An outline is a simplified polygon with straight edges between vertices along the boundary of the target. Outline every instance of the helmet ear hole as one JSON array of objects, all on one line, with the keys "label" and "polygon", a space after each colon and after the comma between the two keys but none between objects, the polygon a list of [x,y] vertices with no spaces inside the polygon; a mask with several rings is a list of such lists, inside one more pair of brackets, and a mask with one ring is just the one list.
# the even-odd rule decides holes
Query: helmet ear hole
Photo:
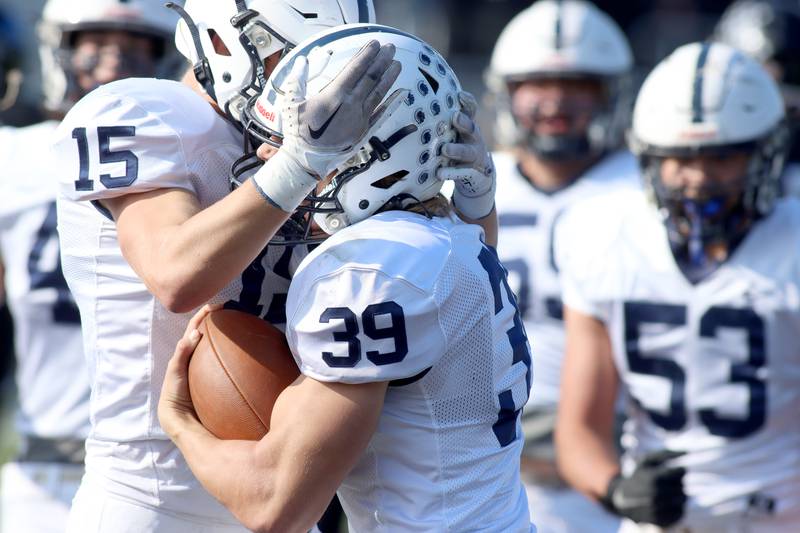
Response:
[{"label": "helmet ear hole", "polygon": [[230,50],[225,43],[219,34],[213,29],[209,28],[207,31],[212,43],[214,47],[215,52],[219,55],[228,57],[232,56]]},{"label": "helmet ear hole", "polygon": [[372,183],[371,186],[376,188],[383,189],[387,189],[391,188],[394,184],[401,180],[410,173],[405,170],[401,170],[394,173],[384,177]]}]

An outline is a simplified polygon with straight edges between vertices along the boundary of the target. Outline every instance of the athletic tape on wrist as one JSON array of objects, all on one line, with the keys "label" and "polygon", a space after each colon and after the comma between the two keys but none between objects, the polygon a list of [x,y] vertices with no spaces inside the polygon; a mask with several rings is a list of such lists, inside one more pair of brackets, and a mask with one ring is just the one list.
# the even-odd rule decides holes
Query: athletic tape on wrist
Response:
[{"label": "athletic tape on wrist", "polygon": [[288,213],[292,213],[318,182],[317,178],[309,173],[292,157],[280,149],[277,154],[270,158],[258,172],[254,175],[252,179],[257,189],[270,204]]}]

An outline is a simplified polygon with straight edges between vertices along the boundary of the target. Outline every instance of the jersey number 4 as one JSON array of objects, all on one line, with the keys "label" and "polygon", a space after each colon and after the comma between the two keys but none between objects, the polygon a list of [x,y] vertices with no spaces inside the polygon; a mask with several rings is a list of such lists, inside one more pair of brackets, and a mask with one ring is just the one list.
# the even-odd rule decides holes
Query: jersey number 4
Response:
[{"label": "jersey number 4", "polygon": [[73,299],[63,275],[58,250],[58,241],[56,215],[56,203],[52,202],[49,206],[47,214],[41,226],[36,234],[36,238],[28,260],[28,268],[31,292],[42,289],[51,289],[56,291],[56,299],[52,308],[52,319],[54,323],[69,324],[80,324],[80,318],[77,306]]},{"label": "jersey number 4", "polygon": [[[100,164],[125,162],[125,174],[121,176],[112,176],[108,174],[99,174],[99,179],[103,186],[110,189],[130,186],[138,177],[139,160],[135,154],[129,150],[112,151],[110,147],[112,138],[134,137],[137,129],[133,126],[116,126],[104,127],[97,127],[97,138]],[[77,191],[94,191],[94,180],[90,179],[90,160],[89,141],[86,128],[75,128],[72,133],[72,137],[77,140],[79,156],[79,179],[74,182]]]},{"label": "jersey number 4", "polygon": [[527,398],[530,390],[532,375],[532,360],[527,338],[515,296],[510,287],[507,280],[507,272],[499,260],[495,248],[483,247],[478,258],[481,265],[488,275],[493,295],[495,316],[503,310],[504,305],[501,290],[504,290],[508,301],[514,310],[512,327],[506,331],[512,350],[512,367],[520,363],[525,365],[526,395],[517,409],[511,389],[505,390],[499,394],[500,411],[498,415],[498,419],[493,426],[493,430],[500,445],[504,447],[512,443],[516,438],[516,428],[517,420],[523,405],[527,402]]},{"label": "jersey number 4", "polygon": [[[699,325],[701,338],[714,339],[722,328],[745,330],[748,356],[745,362],[731,364],[728,383],[745,385],[749,391],[748,414],[743,418],[730,418],[722,416],[710,408],[699,409],[697,415],[712,435],[729,438],[743,438],[759,430],[765,424],[767,409],[767,385],[759,376],[759,370],[766,365],[765,330],[763,320],[751,309],[721,307],[711,307],[702,317]],[[627,302],[625,306],[625,342],[629,371],[639,374],[661,376],[670,380],[672,384],[669,409],[666,413],[645,409],[653,422],[667,431],[679,431],[685,426],[687,419],[685,396],[686,374],[684,369],[675,361],[663,355],[655,354],[643,356],[638,345],[643,324],[659,324],[679,327],[687,324],[687,310],[685,306],[642,302]]]}]

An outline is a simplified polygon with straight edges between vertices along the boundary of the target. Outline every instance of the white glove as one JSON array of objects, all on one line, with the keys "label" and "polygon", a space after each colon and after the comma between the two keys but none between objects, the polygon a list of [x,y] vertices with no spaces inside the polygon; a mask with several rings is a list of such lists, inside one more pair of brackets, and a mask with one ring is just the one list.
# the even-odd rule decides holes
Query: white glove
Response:
[{"label": "white glove", "polygon": [[298,57],[286,82],[285,92],[287,97],[281,112],[284,136],[282,149],[288,151],[309,171],[323,178],[352,156],[352,150],[359,147],[366,141],[365,137],[377,122],[385,120],[400,106],[402,93],[397,92],[378,108],[401,71],[401,65],[393,59],[396,48],[390,44],[382,46],[373,40],[354,56],[332,82],[318,94],[306,99],[306,84],[308,76],[308,64],[305,57]]},{"label": "white glove", "polygon": [[437,177],[442,180],[453,180],[455,185],[453,202],[459,213],[472,220],[477,220],[489,215],[494,207],[496,184],[496,175],[493,161],[477,125],[473,120],[477,107],[474,97],[468,92],[462,91],[458,94],[462,110],[454,113],[451,119],[452,124],[458,134],[458,142],[446,143],[442,148],[442,155],[451,160],[451,165],[440,168],[437,173]]},{"label": "white glove", "polygon": [[281,88],[285,95],[281,116],[283,127],[283,142],[280,150],[252,177],[261,192],[274,206],[291,213],[314,187],[319,179],[325,177],[352,156],[353,148],[365,143],[368,132],[391,116],[401,103],[404,93],[397,91],[378,107],[399,74],[402,66],[393,60],[395,49],[391,44],[383,46],[373,40],[354,56],[332,82],[319,93],[307,99],[308,62],[304,56],[298,56]]}]

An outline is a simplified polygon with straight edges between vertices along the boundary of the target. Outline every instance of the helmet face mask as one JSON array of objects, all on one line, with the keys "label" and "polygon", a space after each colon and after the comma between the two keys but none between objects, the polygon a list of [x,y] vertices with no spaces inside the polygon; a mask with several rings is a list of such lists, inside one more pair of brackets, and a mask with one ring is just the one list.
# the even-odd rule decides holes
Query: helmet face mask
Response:
[{"label": "helmet face mask", "polygon": [[[394,44],[396,50],[394,59],[401,64],[401,71],[384,102],[399,94],[403,102],[387,119],[377,121],[368,132],[363,145],[353,147],[348,160],[323,182],[325,186],[308,197],[292,217],[276,243],[289,244],[312,241],[312,224],[329,235],[383,210],[408,208],[421,205],[439,194],[442,183],[436,176],[437,169],[449,162],[441,154],[441,147],[457,137],[451,125],[451,116],[459,107],[458,93],[461,89],[458,78],[440,54],[416,37],[386,26],[359,24],[322,33],[299,45],[284,58],[272,74],[263,95],[250,101],[245,111],[247,131],[260,140],[279,146],[282,135],[280,113],[283,95],[281,87],[296,57],[304,55],[308,62],[310,75],[307,86],[307,99],[322,90],[336,77],[349,60],[371,40]],[[246,172],[234,172],[236,182],[246,179]]]},{"label": "helmet face mask", "polygon": [[598,143],[591,137],[604,134],[607,130],[603,123],[609,115],[609,104],[608,87],[603,79],[586,76],[567,77],[548,77],[534,77],[521,81],[509,82],[508,87],[511,114],[522,137],[520,144],[543,159],[561,160],[589,154]]},{"label": "helmet face mask", "polygon": [[[622,32],[610,18],[591,4],[580,0],[540,0],[514,18],[502,32],[495,47],[486,80],[497,108],[496,135],[501,144],[520,147],[544,160],[563,160],[594,157],[621,145],[628,116],[628,106],[631,94],[629,77],[633,64],[632,53]],[[536,83],[544,81],[559,82],[568,90],[574,83],[597,84],[603,97],[594,99],[591,110],[574,110],[588,116],[587,125],[567,134],[541,134],[516,108],[516,90],[523,82]]]},{"label": "helmet face mask", "polygon": [[[632,150],[639,156],[646,187],[666,226],[671,246],[680,266],[692,281],[702,279],[728,257],[758,219],[769,214],[778,195],[780,178],[786,154],[788,137],[782,100],[776,84],[756,62],[726,45],[705,43],[694,43],[679,48],[657,66],[644,82],[635,106],[633,126],[629,142]],[[691,180],[676,179],[675,165],[697,165]]]},{"label": "helmet face mask", "polygon": [[68,85],[73,87],[76,93],[66,95],[69,100],[76,100],[102,84],[119,79],[151,76],[156,72],[159,59],[163,53],[164,41],[148,35],[117,31],[89,31],[77,32],[71,50],[63,52],[58,56],[63,68],[73,82]]},{"label": "helmet face mask", "polygon": [[[65,112],[80,98],[98,85],[127,77],[172,77],[176,75],[179,63],[171,43],[176,21],[174,14],[164,8],[161,0],[83,0],[77,3],[67,0],[49,0],[44,9],[42,20],[38,28],[46,108],[51,111]],[[144,43],[151,50],[153,54],[142,54],[139,48]],[[76,47],[88,41],[94,41],[93,46],[87,46],[79,51]]]}]

